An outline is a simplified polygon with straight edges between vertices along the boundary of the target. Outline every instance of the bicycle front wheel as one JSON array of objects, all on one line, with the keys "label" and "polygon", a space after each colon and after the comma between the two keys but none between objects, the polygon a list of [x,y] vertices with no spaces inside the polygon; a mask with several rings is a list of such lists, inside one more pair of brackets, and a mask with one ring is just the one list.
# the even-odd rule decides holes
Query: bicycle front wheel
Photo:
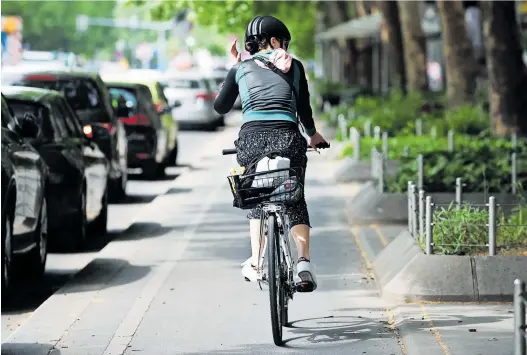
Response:
[{"label": "bicycle front wheel", "polygon": [[276,223],[276,219],[274,215],[270,215],[267,221],[268,225],[267,230],[268,245],[267,249],[268,259],[268,278],[270,302],[270,312],[273,338],[275,345],[279,346],[283,344],[282,337],[283,317],[282,313],[285,307],[285,295],[282,274],[282,262],[278,230]]}]

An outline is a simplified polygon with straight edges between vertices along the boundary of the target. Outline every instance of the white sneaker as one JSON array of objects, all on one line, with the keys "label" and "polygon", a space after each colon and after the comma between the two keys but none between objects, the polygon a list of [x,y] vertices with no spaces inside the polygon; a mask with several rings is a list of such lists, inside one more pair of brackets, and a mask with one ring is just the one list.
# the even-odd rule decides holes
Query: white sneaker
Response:
[{"label": "white sneaker", "polygon": [[256,282],[257,280],[257,270],[251,265],[250,260],[250,259],[243,264],[242,273],[242,274],[247,282]]},{"label": "white sneaker", "polygon": [[244,266],[249,263],[250,263],[250,262],[252,258],[253,257],[249,257],[249,258],[239,265],[243,267]]},{"label": "white sneaker", "polygon": [[311,264],[308,260],[304,258],[300,258],[297,264],[297,281],[299,278],[299,282],[297,284],[297,292],[312,292],[317,288],[317,284],[316,277],[311,268]]}]

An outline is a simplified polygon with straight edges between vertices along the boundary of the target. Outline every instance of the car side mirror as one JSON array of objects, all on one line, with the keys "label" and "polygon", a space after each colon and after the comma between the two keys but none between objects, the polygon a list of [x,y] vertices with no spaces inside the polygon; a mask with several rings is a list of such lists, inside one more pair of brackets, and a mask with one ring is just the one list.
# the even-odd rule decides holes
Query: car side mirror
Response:
[{"label": "car side mirror", "polygon": [[22,118],[18,118],[18,128],[21,136],[25,138],[35,139],[39,136],[40,131],[39,127],[36,121],[36,117],[33,114],[27,113]]}]

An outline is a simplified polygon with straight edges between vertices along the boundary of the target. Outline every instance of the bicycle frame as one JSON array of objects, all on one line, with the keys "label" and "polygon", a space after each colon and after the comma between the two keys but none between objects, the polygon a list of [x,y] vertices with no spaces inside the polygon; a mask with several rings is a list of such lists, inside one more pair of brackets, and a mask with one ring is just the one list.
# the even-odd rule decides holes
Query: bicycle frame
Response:
[{"label": "bicycle frame", "polygon": [[[287,269],[288,281],[291,285],[293,281],[294,263],[291,253],[290,230],[289,218],[286,213],[284,205],[271,203],[264,203],[262,206],[262,212],[260,220],[260,246],[257,270],[258,279],[259,283],[266,283],[267,279],[264,266],[265,258],[265,252],[267,249],[267,220],[269,215],[273,214],[277,222],[280,246],[283,253]],[[295,289],[292,286],[291,289]]]}]

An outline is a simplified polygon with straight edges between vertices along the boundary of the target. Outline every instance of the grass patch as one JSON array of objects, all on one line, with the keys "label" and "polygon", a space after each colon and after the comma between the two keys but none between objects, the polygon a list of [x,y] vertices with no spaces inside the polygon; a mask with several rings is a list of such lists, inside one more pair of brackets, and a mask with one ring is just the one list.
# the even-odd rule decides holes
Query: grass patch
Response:
[{"label": "grass patch", "polygon": [[[459,210],[452,204],[448,207],[442,208],[434,213],[433,222],[434,254],[453,255],[488,255],[487,245],[489,236],[488,229],[489,214],[487,209],[468,204],[463,204]],[[524,255],[527,251],[527,205],[515,207],[508,218],[499,207],[497,217],[496,241],[499,254],[518,255]],[[424,242],[419,245],[425,250]],[[423,235],[421,240],[426,240]]]}]

